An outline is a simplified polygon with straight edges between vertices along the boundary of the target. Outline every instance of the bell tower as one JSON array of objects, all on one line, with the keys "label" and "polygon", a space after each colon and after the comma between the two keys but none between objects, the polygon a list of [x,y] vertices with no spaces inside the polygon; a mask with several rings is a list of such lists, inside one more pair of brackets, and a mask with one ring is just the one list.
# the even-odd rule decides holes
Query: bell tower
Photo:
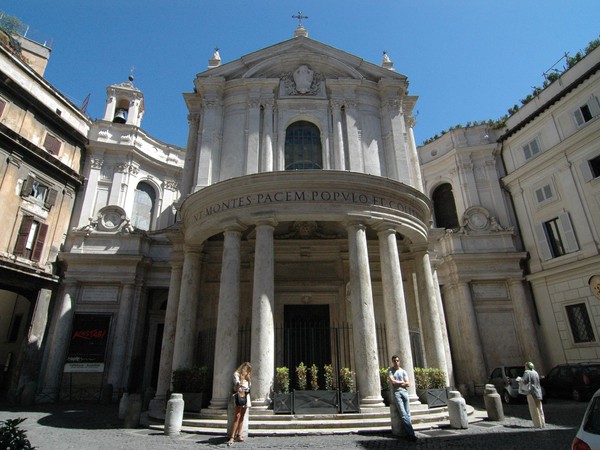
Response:
[{"label": "bell tower", "polygon": [[112,122],[140,127],[141,122],[144,110],[144,100],[142,92],[133,85],[133,77],[131,74],[128,81],[118,84],[112,85],[107,88],[107,98],[103,120]]}]

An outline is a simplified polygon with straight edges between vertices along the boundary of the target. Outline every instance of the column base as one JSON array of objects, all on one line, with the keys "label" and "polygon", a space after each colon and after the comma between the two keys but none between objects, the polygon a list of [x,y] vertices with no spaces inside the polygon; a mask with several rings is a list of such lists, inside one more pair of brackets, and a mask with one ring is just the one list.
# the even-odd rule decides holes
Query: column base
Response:
[{"label": "column base", "polygon": [[380,396],[375,395],[377,396],[371,396],[365,397],[360,399],[360,406],[362,410],[363,406],[365,408],[372,408],[385,407],[385,405],[383,401],[383,398],[379,395]]},{"label": "column base", "polygon": [[150,402],[148,412],[149,417],[155,419],[164,420],[165,418],[166,396],[155,396]]},{"label": "column base", "polygon": [[208,407],[208,409],[216,409],[225,410],[228,408],[229,398],[212,398]]}]

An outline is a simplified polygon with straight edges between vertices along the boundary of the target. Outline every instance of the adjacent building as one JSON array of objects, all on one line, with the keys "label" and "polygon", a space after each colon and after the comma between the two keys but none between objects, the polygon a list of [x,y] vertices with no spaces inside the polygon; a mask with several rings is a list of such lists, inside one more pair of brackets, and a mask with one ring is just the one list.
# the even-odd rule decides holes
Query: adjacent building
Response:
[{"label": "adjacent building", "polygon": [[2,366],[2,389],[12,397],[19,396],[24,388],[34,389],[39,374],[42,350],[45,345],[47,324],[54,299],[60,284],[62,272],[57,262],[57,254],[63,249],[77,192],[83,181],[81,172],[85,157],[88,133],[91,120],[42,77],[50,50],[46,47],[20,37],[21,45],[16,44],[13,37],[0,32],[3,43],[0,47],[0,215],[4,219],[0,239],[0,360]]}]

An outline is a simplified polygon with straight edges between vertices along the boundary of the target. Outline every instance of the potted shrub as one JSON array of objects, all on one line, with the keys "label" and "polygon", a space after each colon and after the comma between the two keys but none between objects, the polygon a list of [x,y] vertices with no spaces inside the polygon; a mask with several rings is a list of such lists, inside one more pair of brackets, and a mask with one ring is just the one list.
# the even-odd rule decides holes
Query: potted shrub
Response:
[{"label": "potted shrub", "polygon": [[[293,401],[294,413],[299,414],[330,414],[337,413],[339,407],[338,394],[336,391],[318,390],[318,383],[317,379],[318,373],[318,368],[313,364],[309,371],[305,364],[301,362],[296,369],[298,390],[294,390],[294,397]],[[308,371],[311,375],[311,390],[306,390],[307,384],[307,379]],[[316,385],[317,390],[313,389]]]},{"label": "potted shrub", "polygon": [[310,382],[311,390],[315,390],[315,391],[319,389],[318,376],[318,367],[314,364],[307,370],[309,370],[310,378]]},{"label": "potted shrub", "polygon": [[446,406],[447,404],[446,376],[444,371],[438,368],[415,368],[414,371],[417,394],[422,402],[427,403],[430,408],[435,407]]},{"label": "potted shrub", "polygon": [[297,385],[299,390],[306,390],[307,382],[307,368],[302,361],[300,364],[296,367]]},{"label": "potted shrub", "polygon": [[180,368],[173,371],[172,382],[173,392],[182,393],[185,404],[184,409],[191,412],[200,412],[202,407],[203,395],[208,390],[208,367],[204,366],[196,366],[189,368]]},{"label": "potted shrub", "polygon": [[324,366],[324,370],[325,390],[329,391],[333,390],[334,382],[334,370],[332,365],[330,364]]},{"label": "potted shrub", "polygon": [[289,367],[276,367],[275,382],[275,392],[273,402],[274,414],[291,414],[293,410],[293,397],[290,391],[290,382]]},{"label": "potted shrub", "polygon": [[340,412],[344,413],[353,412],[360,412],[359,401],[359,395],[355,388],[355,374],[348,368],[341,368],[339,374],[340,378]]},{"label": "potted shrub", "polygon": [[388,369],[387,367],[382,367],[379,372],[380,376],[381,394],[383,399],[386,406],[389,406],[391,401],[390,394],[391,396],[391,392],[389,384]]}]

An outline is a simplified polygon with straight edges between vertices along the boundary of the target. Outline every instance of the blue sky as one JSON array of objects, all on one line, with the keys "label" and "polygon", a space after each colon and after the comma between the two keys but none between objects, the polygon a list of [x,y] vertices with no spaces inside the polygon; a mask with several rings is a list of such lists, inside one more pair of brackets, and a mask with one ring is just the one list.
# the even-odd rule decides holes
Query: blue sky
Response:
[{"label": "blue sky", "polygon": [[302,21],[311,38],[353,54],[375,64],[381,64],[382,51],[387,51],[396,70],[410,78],[409,94],[419,96],[415,136],[418,143],[455,124],[499,118],[544,81],[542,74],[568,52],[572,55],[599,36],[600,0],[502,0],[370,0],[259,0],[249,1],[227,0],[131,0],[127,1],[105,0],[0,0],[0,10],[18,17],[29,26],[28,38],[52,44],[51,58],[45,78],[78,106],[91,93],[88,112],[92,119],[102,118],[107,86],[125,81],[134,65],[134,85],[144,92],[146,107],[142,128],[158,140],[185,147],[187,139],[187,111],[181,93],[192,91],[194,75],[205,70],[215,47],[219,47],[223,63],[291,38],[298,22],[290,17],[300,11],[310,18]]}]

